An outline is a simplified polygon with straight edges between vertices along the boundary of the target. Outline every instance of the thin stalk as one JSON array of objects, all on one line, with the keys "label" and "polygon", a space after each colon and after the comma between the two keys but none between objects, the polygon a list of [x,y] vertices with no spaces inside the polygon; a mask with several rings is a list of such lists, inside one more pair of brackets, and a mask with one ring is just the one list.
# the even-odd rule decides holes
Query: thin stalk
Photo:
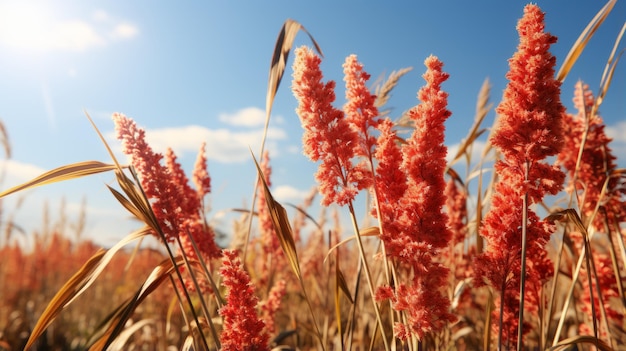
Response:
[{"label": "thin stalk", "polygon": [[[591,253],[591,250],[588,236],[585,234],[583,238],[585,246],[585,256],[587,267],[587,277],[589,284],[590,301],[592,314],[592,319],[594,334],[596,341],[596,348],[598,348],[597,342],[598,336],[598,328],[596,318],[596,314],[594,298],[593,289],[592,270],[596,271],[593,261],[590,257]],[[596,283],[596,287],[599,289],[597,282]],[[599,293],[599,298],[601,302],[601,297]],[[597,277],[597,274],[594,275]]]},{"label": "thin stalk", "polygon": [[353,340],[354,329],[356,325],[355,321],[356,315],[356,310],[359,299],[358,299],[360,288],[361,276],[363,265],[361,260],[359,260],[358,265],[355,284],[354,302],[351,308],[351,312],[350,327],[348,335],[348,346],[347,350],[352,350],[352,346]]},{"label": "thin stalk", "polygon": [[483,351],[491,351],[490,347],[492,346],[490,341],[491,337],[491,322],[493,307],[493,293],[491,288],[488,288],[488,301],[486,307],[485,319],[483,335]]},{"label": "thin stalk", "polygon": [[187,316],[184,312],[184,307],[182,304],[182,298],[176,286],[174,279],[171,275],[169,275],[170,281],[172,285],[172,287],[176,295],[178,302],[180,308],[182,313],[181,314],[185,323],[191,334],[192,340],[193,343],[195,348],[199,349],[199,345],[197,343],[196,338],[193,337],[193,328],[192,328]]},{"label": "thin stalk", "polygon": [[[168,256],[170,259],[179,282],[184,286],[184,281],[172,250],[169,245],[162,229],[157,225],[152,229],[156,231],[160,239],[163,243],[166,249]],[[146,204],[150,204],[146,195],[133,166],[129,167],[134,180],[136,188],[141,194]],[[183,289],[184,294],[195,322],[200,327],[200,323],[197,314],[195,310],[190,296],[187,290]],[[149,212],[148,215],[151,216],[152,223],[158,223],[155,215],[150,206],[146,207]],[[207,342],[203,335],[202,340],[205,348],[209,349]],[[221,347],[218,338],[215,338],[215,342],[218,349]],[[201,335],[203,330],[199,329]]]},{"label": "thin stalk", "polygon": [[[528,194],[526,191],[523,196],[522,209],[522,243],[521,262],[520,285],[520,299],[519,308],[518,331],[517,350],[521,351],[523,344],[523,325],[524,311],[526,270],[527,240],[528,203]],[[526,161],[525,168],[525,181],[528,181],[528,178],[530,165],[528,161]]]},{"label": "thin stalk", "polygon": [[[500,301],[499,322],[499,327],[498,340],[497,344],[498,344],[497,350],[500,351],[502,350],[503,328],[503,319],[504,301],[506,286],[506,282],[504,279],[502,282],[500,296]],[[488,328],[488,326],[485,327]]]},{"label": "thin stalk", "polygon": [[[573,293],[575,289],[577,278],[579,276],[583,261],[584,255],[586,255],[586,252],[583,252],[583,254],[579,256],[575,270],[572,276],[572,282],[569,289],[565,299],[564,305],[562,309],[560,318],[555,333],[552,346],[554,347],[558,344],[560,335],[565,321],[565,317],[573,296]],[[586,251],[587,249],[586,245],[583,246],[583,250]]]},{"label": "thin stalk", "polygon": [[[624,303],[626,296],[624,295],[624,291],[621,274],[620,273],[619,263],[616,252],[615,248],[615,244],[612,235],[613,230],[611,228],[608,217],[605,212],[605,226],[607,231],[607,235],[609,242],[609,251],[612,262],[615,277],[619,295],[622,303],[622,308],[624,307]],[[619,239],[619,231],[615,234]]]},{"label": "thin stalk", "polygon": [[[539,303],[538,309],[539,323],[539,333],[541,333],[544,328],[545,314],[545,310],[544,305],[543,303]],[[541,300],[539,301],[543,301],[544,296],[544,291],[543,284],[540,288],[539,296]],[[541,337],[539,337],[538,340],[539,345],[539,349],[542,350],[544,349],[543,345],[543,341]]]},{"label": "thin stalk", "polygon": [[[626,263],[626,246],[622,235],[620,235],[620,226],[618,218],[614,218],[614,224],[613,228],[617,234],[617,240],[619,245],[621,257],[622,257],[622,262]],[[622,298],[621,298],[623,309],[626,309],[626,296],[622,294]]]},{"label": "thin stalk", "polygon": [[[184,261],[190,277],[198,294],[202,310],[209,324],[213,338],[216,340],[217,347],[220,348],[220,344],[218,335],[214,325],[212,321],[211,315],[206,304],[206,302],[202,295],[201,290],[199,285],[195,274],[193,270],[186,254],[181,249],[181,255]],[[179,236],[175,237],[180,248],[184,247],[183,246]],[[182,288],[186,291],[185,285],[183,283]],[[188,233],[189,237],[191,237],[190,233]],[[197,326],[200,328],[200,325]]]},{"label": "thin stalk", "polygon": [[[372,187],[372,192],[374,199],[376,215],[377,215],[379,232],[381,237],[384,235],[384,227],[382,219],[382,215],[380,210],[379,195],[378,187],[376,185],[376,181],[374,181],[374,185]],[[383,263],[385,278],[387,284],[391,284],[390,268],[389,263],[387,256],[385,244],[381,240],[381,244],[383,259]],[[367,148],[367,159],[371,174],[373,179],[376,180],[376,169],[374,165],[374,161],[375,157],[371,148]],[[390,322],[392,326],[394,323],[394,316],[391,299],[389,302],[390,312]],[[369,136],[366,132],[365,139],[366,141]]]},{"label": "thin stalk", "polygon": [[318,324],[317,319],[314,312],[309,298],[303,281],[301,276],[299,274],[298,279],[299,280],[308,308],[313,320],[314,328],[315,326],[316,335],[319,340],[321,345],[322,351],[325,351],[325,347],[322,336]]},{"label": "thin stalk", "polygon": [[222,297],[219,293],[219,290],[216,284],[205,263],[201,258],[200,252],[195,241],[191,235],[188,235],[193,248],[200,262],[204,272],[211,285],[211,289],[212,289],[216,298],[217,306],[220,309],[225,303]]},{"label": "thin stalk", "polygon": [[360,257],[364,267],[368,285],[370,292],[371,297],[377,320],[380,326],[381,334],[386,351],[390,350],[384,327],[380,313],[380,311],[375,299],[375,291],[373,283],[371,276],[371,272],[365,256],[365,252],[362,241],[357,222],[354,208],[352,203],[350,200],[349,204],[349,208],[352,224],[355,231],[355,234],[360,254]]},{"label": "thin stalk", "polygon": [[[379,203],[378,190],[376,184],[374,184],[373,189],[373,193],[375,205],[375,208],[378,220],[378,225],[381,238],[384,233],[384,227],[381,215],[380,207]],[[387,284],[391,284],[390,268],[389,263],[387,256],[385,244],[381,240],[381,247],[383,259],[383,265],[386,282]],[[390,311],[389,310],[390,320],[390,324],[393,325],[394,323],[394,311],[392,306],[392,302],[390,299],[389,303]],[[375,180],[376,175],[375,170],[373,163],[372,155],[370,153],[369,163],[371,172]]]},{"label": "thin stalk", "polygon": [[548,339],[550,327],[551,317],[553,312],[556,293],[556,289],[558,285],[558,279],[560,275],[560,266],[565,244],[565,237],[568,229],[564,228],[563,235],[559,244],[558,254],[556,262],[554,266],[554,275],[550,291],[550,296],[548,304],[547,314],[548,318],[546,323],[544,323],[544,330],[542,330],[541,338],[541,345],[548,345]]}]

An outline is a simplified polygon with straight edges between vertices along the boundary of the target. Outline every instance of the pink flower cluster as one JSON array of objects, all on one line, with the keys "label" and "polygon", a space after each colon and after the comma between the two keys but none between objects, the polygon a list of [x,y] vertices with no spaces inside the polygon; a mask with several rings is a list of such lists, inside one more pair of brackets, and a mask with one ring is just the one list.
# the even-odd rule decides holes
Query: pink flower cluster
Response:
[{"label": "pink flower cluster", "polygon": [[258,301],[248,275],[244,270],[238,255],[237,251],[225,250],[223,254],[223,264],[219,271],[223,279],[223,284],[228,290],[226,297],[226,304],[218,312],[223,318],[223,330],[220,337],[221,346],[223,351],[260,351],[269,350],[269,337],[265,329],[265,323],[258,317],[257,308]]},{"label": "pink flower cluster", "polygon": [[333,107],[335,82],[330,80],[326,85],[322,81],[322,73],[319,67],[321,60],[311,49],[304,47],[295,49],[295,57],[292,90],[299,103],[297,113],[305,130],[303,137],[303,152],[313,161],[322,161],[315,176],[319,186],[319,190],[322,195],[322,204],[326,206],[335,203],[339,205],[345,205],[353,201],[359,191],[370,185],[371,181],[371,173],[366,167],[353,165],[352,159],[355,155],[355,146],[358,142],[358,134],[346,119],[343,111]]},{"label": "pink flower cluster", "polygon": [[[149,200],[161,230],[168,242],[175,242],[178,237],[181,241],[183,250],[188,257],[195,258],[197,256],[191,242],[192,237],[204,259],[208,260],[219,257],[221,252],[214,239],[215,235],[213,230],[204,222],[202,200],[204,195],[210,191],[210,180],[206,167],[206,159],[203,145],[199,154],[193,174],[193,180],[197,187],[195,190],[189,185],[189,181],[172,150],[168,148],[165,158],[162,154],[154,152],[145,139],[145,131],[137,126],[133,120],[122,114],[114,113],[113,118],[117,138],[122,141],[122,149],[124,153],[130,156],[132,164],[140,178],[142,188]],[[164,164],[160,163],[164,159]]]},{"label": "pink flower cluster", "polygon": [[[554,78],[555,57],[549,53],[550,45],[556,42],[557,38],[545,32],[544,15],[537,5],[527,5],[517,27],[520,39],[517,51],[509,61],[510,69],[507,75],[509,82],[504,92],[503,99],[495,111],[500,115],[490,141],[504,157],[494,165],[498,178],[490,210],[483,221],[481,232],[487,243],[486,251],[478,257],[476,268],[476,280],[479,285],[486,282],[500,292],[501,306],[505,308],[503,325],[504,339],[512,344],[516,343],[519,308],[519,289],[521,278],[522,227],[526,225],[527,257],[526,296],[522,297],[526,302],[526,309],[532,312],[537,308],[542,285],[552,274],[552,268],[545,247],[555,227],[539,219],[529,206],[538,203],[548,194],[555,194],[562,189],[564,175],[559,168],[544,161],[546,157],[557,155],[563,143],[563,118],[565,110],[560,101],[560,82]],[[527,222],[523,223],[524,210],[527,214]]]},{"label": "pink flower cluster", "polygon": [[394,292],[391,287],[380,288],[378,299],[391,299],[393,309],[407,313],[407,323],[397,323],[394,330],[397,336],[403,339],[415,334],[421,339],[430,333],[438,331],[457,318],[450,313],[450,302],[444,290],[449,271],[437,258],[439,252],[448,245],[453,235],[447,225],[447,215],[442,211],[446,201],[444,193],[446,186],[444,180],[447,149],[444,144],[444,122],[452,114],[447,108],[447,93],[441,90],[441,84],[450,76],[442,71],[443,63],[432,55],[425,60],[427,71],[423,76],[427,84],[417,92],[421,103],[409,111],[409,116],[414,123],[414,132],[400,149],[395,141],[396,137],[389,122],[382,122],[376,157],[379,161],[376,183],[378,193],[383,231],[381,237],[389,255],[397,262],[399,270],[407,275],[408,282],[398,282]]},{"label": "pink flower cluster", "polygon": [[[381,236],[389,257],[397,263],[398,269],[408,279],[397,283],[396,288],[382,287],[377,294],[379,299],[390,299],[395,310],[405,313],[407,323],[399,323],[394,327],[397,337],[407,338],[414,334],[421,338],[432,332],[438,331],[455,318],[449,311],[451,303],[443,290],[449,270],[437,260],[437,254],[447,246],[452,234],[447,227],[447,217],[443,211],[445,182],[443,178],[446,165],[444,139],[444,123],[451,113],[447,109],[447,94],[441,90],[441,85],[449,76],[441,70],[443,65],[435,56],[425,60],[427,71],[424,76],[427,83],[417,94],[422,103],[408,112],[415,125],[414,133],[401,148],[397,143],[397,136],[390,119],[380,119],[375,103],[375,96],[371,94],[365,84],[369,77],[354,55],[348,57],[344,65],[347,101],[342,112],[334,108],[334,81],[323,84],[319,58],[310,49],[298,48],[294,68],[293,91],[299,102],[297,111],[305,130],[303,140],[305,154],[315,161],[322,161],[316,177],[326,205],[334,202],[341,205],[351,203],[358,191],[367,188],[374,191],[378,201],[382,231]],[[379,131],[378,139],[371,133],[375,130]],[[351,162],[357,158],[362,160],[355,165]]]}]

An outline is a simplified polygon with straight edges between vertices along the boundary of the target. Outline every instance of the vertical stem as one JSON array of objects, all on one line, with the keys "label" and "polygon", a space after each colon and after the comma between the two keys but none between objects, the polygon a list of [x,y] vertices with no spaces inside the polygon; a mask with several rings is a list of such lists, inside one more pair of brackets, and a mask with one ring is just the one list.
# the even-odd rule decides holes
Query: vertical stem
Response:
[{"label": "vertical stem", "polygon": [[378,305],[375,299],[375,291],[372,279],[370,270],[365,256],[365,252],[362,241],[360,233],[358,229],[358,225],[356,222],[356,218],[354,208],[351,201],[349,204],[349,211],[350,209],[352,223],[355,231],[356,240],[358,245],[361,260],[363,263],[372,301],[374,308],[378,324],[380,325],[380,329],[385,348],[385,350],[389,350],[389,347],[385,330],[380,313]]},{"label": "vertical stem", "polygon": [[569,308],[573,295],[576,285],[577,280],[581,269],[584,257],[586,253],[587,248],[585,244],[583,247],[583,253],[580,255],[572,277],[572,282],[564,300],[564,306],[563,306],[553,341],[553,348],[559,342],[560,336],[565,320],[565,316]]},{"label": "vertical stem", "polygon": [[[518,331],[517,349],[518,351],[522,350],[523,344],[523,328],[524,306],[525,287],[526,267],[527,236],[528,206],[528,194],[526,191],[523,196],[522,211],[522,244],[521,261],[520,284],[520,301],[519,308]],[[526,160],[525,167],[525,174],[524,179],[528,182],[528,177],[530,164]]]},{"label": "vertical stem", "polygon": [[498,337],[497,350],[500,351],[502,350],[503,328],[503,319],[504,301],[506,285],[506,281],[504,279],[502,282],[500,296],[500,301],[499,322],[499,330]]},{"label": "vertical stem", "polygon": [[[216,341],[216,345],[220,348],[219,336],[218,338],[217,332],[213,323],[212,318],[205,300],[202,294],[198,281],[187,256],[181,248],[181,255],[184,261],[188,273],[191,278],[199,298],[200,304],[203,312],[208,323],[213,337]],[[184,247],[183,246],[179,236],[177,236],[176,240],[180,248]],[[181,285],[183,290],[188,291],[183,281]],[[197,250],[196,253],[198,256],[198,260],[201,260],[200,254]],[[214,290],[215,294],[219,294],[219,290]],[[191,233],[187,232],[187,236],[191,237]],[[201,328],[198,324],[199,330]]]},{"label": "vertical stem", "polygon": [[558,279],[560,275],[560,269],[562,257],[564,250],[565,239],[567,232],[566,227],[563,231],[563,235],[560,241],[559,246],[557,258],[556,262],[554,266],[554,277],[551,285],[548,305],[546,317],[547,316],[546,324],[544,323],[544,330],[542,330],[541,338],[543,339],[542,345],[548,345],[548,339],[550,331],[550,326],[552,319],[551,317],[553,313],[554,308],[554,304],[556,293],[556,289],[558,285]]}]

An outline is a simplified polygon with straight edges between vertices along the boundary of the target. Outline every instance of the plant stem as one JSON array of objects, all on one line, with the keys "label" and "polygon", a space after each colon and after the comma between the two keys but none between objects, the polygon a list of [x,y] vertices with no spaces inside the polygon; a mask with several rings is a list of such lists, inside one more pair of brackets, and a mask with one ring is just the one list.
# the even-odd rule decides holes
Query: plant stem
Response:
[{"label": "plant stem", "polygon": [[[518,331],[517,350],[521,351],[523,346],[523,329],[524,307],[526,268],[527,235],[528,207],[528,194],[526,191],[523,196],[522,209],[522,244],[521,261],[520,284],[520,301],[519,308]],[[528,161],[525,162],[525,181],[528,181],[528,177],[530,165]]]},{"label": "plant stem", "polygon": [[380,326],[381,335],[385,346],[385,350],[389,351],[389,346],[386,335],[385,330],[380,313],[379,308],[376,302],[375,297],[375,291],[369,267],[365,256],[365,252],[362,241],[361,236],[359,231],[354,208],[352,202],[350,202],[349,207],[351,218],[360,254],[360,257],[364,267],[367,280],[373,305],[378,323]]}]

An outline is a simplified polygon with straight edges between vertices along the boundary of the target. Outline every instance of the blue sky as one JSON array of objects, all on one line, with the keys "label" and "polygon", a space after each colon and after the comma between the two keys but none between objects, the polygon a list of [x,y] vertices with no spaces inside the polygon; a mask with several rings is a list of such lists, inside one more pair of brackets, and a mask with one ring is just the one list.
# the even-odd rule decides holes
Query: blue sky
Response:
[{"label": "blue sky", "polygon": [[[407,66],[415,68],[398,85],[389,104],[396,116],[418,103],[415,93],[423,84],[424,59],[432,53],[440,58],[451,76],[443,87],[450,94],[449,107],[453,114],[448,123],[447,144],[453,147],[466,133],[473,120],[477,93],[485,78],[492,80],[492,102],[498,103],[506,83],[507,62],[517,47],[516,25],[526,3],[522,1],[397,1],[393,2],[319,1],[162,2],[144,1],[28,1],[18,2],[0,0],[0,117],[9,134],[13,158],[4,163],[7,171],[2,190],[55,167],[84,160],[110,161],[108,155],[83,113],[88,111],[113,147],[111,113],[122,112],[147,129],[148,137],[158,151],[170,145],[190,170],[200,143],[206,141],[214,192],[210,199],[214,213],[250,203],[255,173],[248,149],[258,150],[262,126],[269,63],[278,31],[288,17],[301,22],[317,40],[325,54],[323,69],[327,79],[334,79],[342,86],[342,64],[346,56],[355,53],[373,78]],[[86,197],[88,208],[86,235],[108,246],[136,226],[104,187],[113,182],[113,175],[107,174],[71,182],[55,184],[4,200],[4,217],[15,211],[17,202],[22,202],[16,213],[17,224],[29,231],[42,227],[43,203],[49,203],[51,220],[57,219],[60,200],[65,197],[67,216],[74,219],[82,199]],[[272,157],[274,190],[278,199],[297,204],[313,185],[314,166],[300,152],[301,129],[295,112],[296,102],[290,91],[291,60],[275,104],[268,145]],[[569,109],[575,80],[582,79],[597,91],[604,66],[618,33],[626,18],[626,5],[619,1],[609,17],[594,37],[563,85],[563,102]],[[559,67],[573,43],[595,13],[604,5],[604,1],[545,1],[536,2],[546,14],[547,30],[560,38],[552,48]],[[612,87],[600,110],[611,134],[615,139],[614,148],[624,167],[626,156],[626,73],[623,62],[615,73]],[[299,34],[296,45],[310,44],[306,35]],[[343,91],[339,88],[337,107],[343,104]],[[493,111],[485,124],[491,125]]]}]

